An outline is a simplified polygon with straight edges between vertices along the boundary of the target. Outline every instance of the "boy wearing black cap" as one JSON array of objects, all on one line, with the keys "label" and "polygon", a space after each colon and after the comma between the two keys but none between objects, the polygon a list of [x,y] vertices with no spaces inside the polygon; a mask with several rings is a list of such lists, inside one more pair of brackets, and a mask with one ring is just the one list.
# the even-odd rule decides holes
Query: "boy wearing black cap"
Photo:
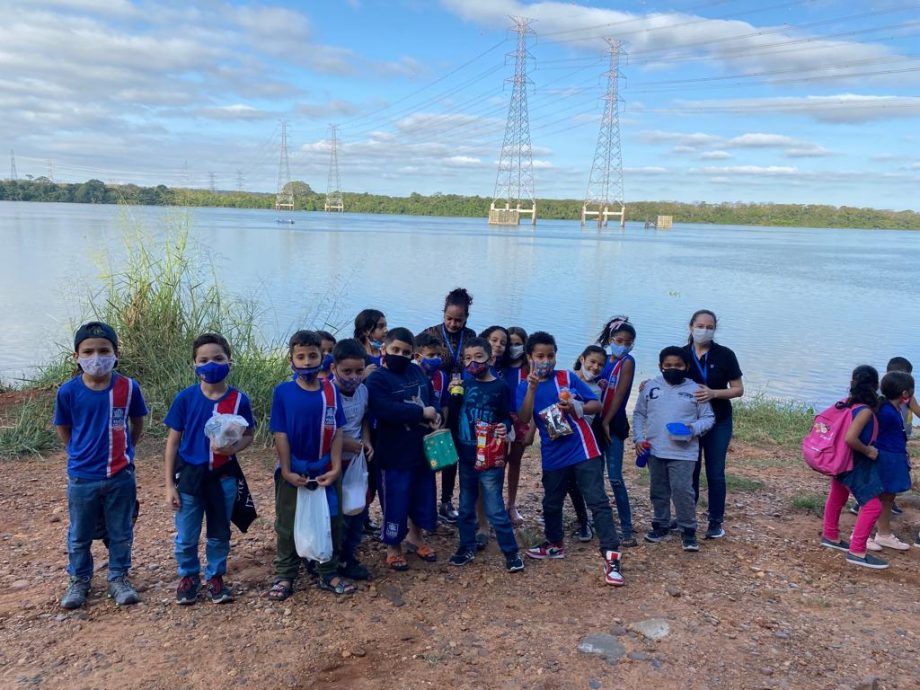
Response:
[{"label": "boy wearing black cap", "polygon": [[70,585],[60,605],[67,609],[79,608],[86,602],[93,570],[91,547],[100,513],[104,521],[109,540],[108,593],[118,606],[138,603],[139,596],[126,577],[130,568],[136,488],[134,469],[134,449],[142,434],[144,418],[148,412],[138,382],[113,371],[118,355],[118,337],[110,326],[100,322],[90,322],[80,327],[75,336],[73,357],[79,368],[77,374],[57,390],[53,422],[59,437],[66,446],[68,459],[68,501],[69,513],[68,546]]}]

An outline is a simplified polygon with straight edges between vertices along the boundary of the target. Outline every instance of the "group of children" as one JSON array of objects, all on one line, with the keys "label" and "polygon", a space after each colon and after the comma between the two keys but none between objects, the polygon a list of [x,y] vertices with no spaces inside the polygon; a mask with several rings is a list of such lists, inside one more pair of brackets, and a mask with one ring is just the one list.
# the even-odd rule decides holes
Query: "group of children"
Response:
[{"label": "group of children", "polygon": [[[605,584],[623,586],[622,547],[637,546],[622,466],[626,446],[634,447],[639,462],[648,462],[654,517],[645,541],[657,544],[678,528],[684,551],[698,551],[694,473],[700,454],[699,439],[714,425],[713,411],[689,376],[692,363],[687,347],[667,347],[659,355],[660,375],[641,384],[631,431],[625,408],[633,386],[635,329],[626,317],[612,318],[571,369],[557,366],[555,338],[547,332],[492,326],[478,336],[465,326],[471,300],[465,290],[454,290],[445,301],[445,323],[456,314],[457,328],[434,327],[416,335],[405,328],[388,328],[384,313],[365,309],[355,320],[354,338],[337,341],[329,332],[297,331],[287,343],[291,377],[274,388],[270,422],[278,462],[274,473],[276,553],[270,599],[280,601],[291,596],[303,566],[315,577],[320,588],[342,596],[356,591],[353,581],[370,578],[357,554],[363,533],[376,530],[386,549],[386,567],[399,572],[409,568],[408,555],[434,562],[438,556],[425,538],[441,521],[457,523],[458,545],[448,563],[465,567],[486,547],[491,526],[509,573],[525,569],[514,528],[523,521],[516,502],[523,450],[540,434],[545,541],[522,551],[533,560],[565,558],[563,504],[569,495],[579,518],[578,540],[598,539]],[[137,602],[137,594],[128,580],[136,502],[133,458],[147,411],[138,383],[115,371],[119,338],[108,325],[94,321],[77,330],[73,349],[79,372],[57,392],[54,424],[67,447],[70,520],[68,542],[70,585],[61,603],[69,610],[85,604],[93,568],[90,547],[103,522],[109,547],[108,592],[119,606]],[[203,520],[207,520],[204,579],[208,597],[217,604],[233,600],[225,579],[232,521],[244,532],[254,513],[237,455],[252,443],[255,425],[248,396],[227,383],[233,366],[230,344],[220,334],[206,333],[195,340],[191,354],[195,383],[176,395],[163,422],[168,428],[164,467],[166,503],[176,512],[177,604],[195,604],[201,587],[198,547]],[[868,475],[835,481],[828,502],[824,543],[871,564],[878,560],[864,553],[868,528],[903,483],[902,475],[885,486]],[[300,491],[323,491],[328,504],[334,556],[326,562],[304,562],[296,548],[295,519]],[[867,461],[874,451],[862,432],[878,407],[870,397],[879,381],[857,369],[848,405],[854,406],[853,446]],[[432,470],[426,452],[426,437],[448,428],[458,455],[459,511],[453,510],[453,478]],[[342,476],[362,455],[369,468],[365,509],[355,514],[343,513]],[[841,541],[830,514],[840,511],[850,489],[862,505],[852,544]],[[218,448],[204,430],[214,415],[239,415],[246,426],[237,439]],[[913,380],[906,374],[886,375],[881,391],[895,406],[913,400]],[[886,522],[881,521],[875,545],[892,546]],[[374,524],[368,509],[377,495],[384,519]],[[605,487],[605,467],[617,510],[618,531]],[[892,454],[905,449],[883,428],[878,435],[890,442]],[[883,406],[877,413],[881,426],[891,417]],[[437,474],[443,477],[438,501]]]}]

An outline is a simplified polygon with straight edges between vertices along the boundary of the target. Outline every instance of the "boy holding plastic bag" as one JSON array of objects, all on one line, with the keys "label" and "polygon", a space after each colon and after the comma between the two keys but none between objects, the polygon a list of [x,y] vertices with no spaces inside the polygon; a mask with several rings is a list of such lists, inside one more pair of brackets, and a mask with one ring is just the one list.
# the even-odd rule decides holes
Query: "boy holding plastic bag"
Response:
[{"label": "boy holding plastic bag", "polygon": [[357,549],[363,536],[368,484],[368,462],[374,457],[367,414],[368,404],[368,391],[363,382],[366,368],[364,346],[356,340],[348,339],[337,343],[333,348],[332,380],[339,392],[344,410],[345,422],[343,429],[343,455],[342,504],[343,520],[342,541],[339,556],[339,574],[354,580],[367,580],[370,576],[368,570],[357,558]]},{"label": "boy holding plastic bag", "polygon": [[[267,597],[275,601],[282,601],[293,594],[293,585],[298,575],[302,557],[316,562],[319,588],[339,594],[351,594],[356,590],[352,583],[338,574],[335,553],[341,528],[341,478],[343,435],[342,429],[346,423],[341,397],[334,384],[318,379],[322,366],[322,339],[316,332],[303,330],[295,333],[289,341],[289,357],[294,377],[274,388],[270,424],[279,461],[275,471],[276,539],[275,578]],[[324,516],[309,520],[307,514]]]},{"label": "boy holding plastic bag", "polygon": [[207,518],[206,560],[205,575],[209,597],[214,604],[233,601],[232,591],[223,582],[230,548],[230,524],[239,481],[244,481],[236,455],[252,443],[255,424],[247,394],[226,384],[232,365],[230,344],[219,334],[205,333],[193,342],[193,362],[197,383],[180,392],[173,401],[163,423],[169,428],[165,451],[166,502],[176,513],[176,529],[175,552],[180,580],[176,593],[176,602],[184,606],[197,602],[200,585],[200,566],[198,547],[203,518]]}]

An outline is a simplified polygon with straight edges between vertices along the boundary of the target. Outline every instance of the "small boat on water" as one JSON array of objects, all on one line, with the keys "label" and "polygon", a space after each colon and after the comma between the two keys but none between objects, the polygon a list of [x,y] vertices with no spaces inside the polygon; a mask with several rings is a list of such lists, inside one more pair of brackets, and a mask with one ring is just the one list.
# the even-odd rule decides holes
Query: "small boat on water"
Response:
[{"label": "small boat on water", "polygon": [[295,220],[291,219],[282,219],[278,218],[280,219],[276,219],[276,223],[281,224],[295,224]]}]

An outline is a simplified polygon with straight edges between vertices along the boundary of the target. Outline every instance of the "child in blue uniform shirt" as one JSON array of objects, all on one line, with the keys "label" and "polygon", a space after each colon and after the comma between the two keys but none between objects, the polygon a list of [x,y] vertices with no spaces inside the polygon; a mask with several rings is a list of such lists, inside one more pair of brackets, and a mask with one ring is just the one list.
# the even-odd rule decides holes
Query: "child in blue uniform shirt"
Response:
[{"label": "child in blue uniform shirt", "polygon": [[542,480],[544,488],[543,507],[546,541],[525,551],[528,556],[536,559],[565,558],[562,517],[563,501],[568,488],[569,468],[574,468],[577,483],[592,514],[604,561],[605,583],[614,586],[622,586],[620,542],[612,517],[612,511],[604,487],[603,462],[600,449],[585,416],[601,412],[601,405],[594,393],[573,371],[555,371],[557,346],[553,336],[545,332],[536,332],[528,338],[525,349],[530,362],[530,372],[526,381],[519,385],[516,396],[519,420],[524,423],[535,422],[541,438]]},{"label": "child in blue uniform shirt", "polygon": [[67,452],[69,528],[68,533],[68,567],[70,585],[60,604],[64,609],[74,609],[85,605],[94,568],[91,547],[100,513],[109,539],[108,592],[118,606],[139,602],[137,593],[126,577],[130,568],[133,537],[133,515],[136,499],[134,449],[142,434],[144,418],[148,412],[138,383],[113,371],[118,356],[118,337],[110,326],[100,322],[90,322],[80,327],[75,335],[73,356],[79,367],[77,375],[57,389],[53,422]]},{"label": "child in blue uniform shirt", "polygon": [[270,423],[280,464],[275,471],[276,539],[275,578],[268,596],[272,601],[281,601],[291,596],[301,563],[294,542],[294,523],[298,488],[317,485],[314,490],[325,490],[329,506],[335,555],[331,560],[316,565],[320,588],[339,595],[352,593],[356,590],[353,584],[337,573],[341,526],[339,503],[343,440],[343,430],[346,420],[339,392],[331,382],[318,379],[322,367],[321,338],[316,332],[302,330],[295,333],[289,341],[289,358],[295,378],[280,384],[274,388]]},{"label": "child in blue uniform shirt", "polygon": [[504,381],[496,377],[491,370],[492,349],[489,341],[483,338],[473,338],[465,343],[463,355],[465,372],[469,377],[464,383],[464,393],[457,417],[457,433],[459,458],[460,499],[459,524],[460,542],[457,550],[450,560],[451,565],[463,566],[474,559],[477,548],[477,500],[482,494],[485,513],[496,534],[497,541],[505,557],[506,567],[509,572],[518,572],[524,568],[510,519],[504,505],[502,490],[504,478],[504,465],[481,470],[475,467],[477,456],[477,424],[483,422],[493,426],[496,439],[504,444],[511,425],[507,386]]},{"label": "child in blue uniform shirt", "polygon": [[[166,502],[176,513],[175,553],[180,580],[176,592],[176,602],[181,605],[196,604],[200,585],[200,564],[198,548],[203,518],[207,518],[205,581],[212,603],[226,603],[233,600],[232,592],[224,583],[230,547],[230,522],[237,491],[237,479],[242,476],[236,455],[252,443],[255,423],[247,394],[226,384],[232,365],[230,344],[222,335],[208,332],[195,339],[192,349],[194,372],[199,381],[180,392],[173,401],[163,423],[169,428],[164,457]],[[249,423],[240,440],[226,447],[215,448],[205,433],[205,424],[216,414],[240,415]]]}]

